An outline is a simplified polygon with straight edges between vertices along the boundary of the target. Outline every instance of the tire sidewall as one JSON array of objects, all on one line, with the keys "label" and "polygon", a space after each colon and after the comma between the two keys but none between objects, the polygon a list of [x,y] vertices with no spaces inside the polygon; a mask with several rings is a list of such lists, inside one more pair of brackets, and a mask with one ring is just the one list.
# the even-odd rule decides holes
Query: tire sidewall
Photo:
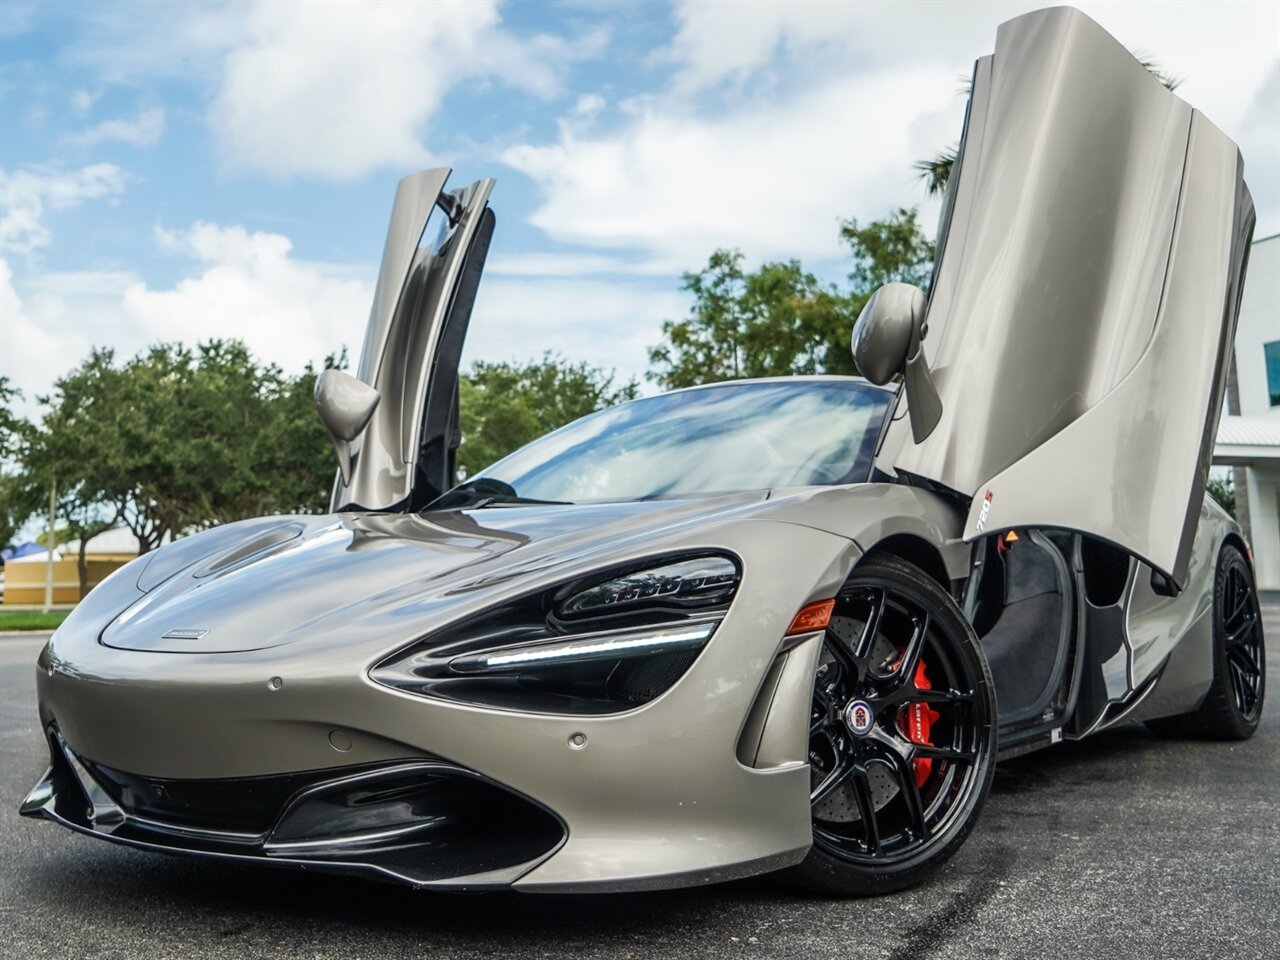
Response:
[{"label": "tire sidewall", "polygon": [[1265,703],[1266,683],[1265,642],[1261,645],[1259,666],[1261,679],[1257,717],[1250,722],[1237,707],[1230,683],[1225,616],[1226,583],[1232,567],[1238,567],[1246,578],[1249,586],[1256,615],[1261,619],[1261,608],[1251,567],[1243,554],[1234,544],[1226,543],[1221,549],[1215,577],[1214,592],[1213,650],[1215,682],[1221,685],[1235,735],[1242,739],[1249,737],[1258,728]]}]

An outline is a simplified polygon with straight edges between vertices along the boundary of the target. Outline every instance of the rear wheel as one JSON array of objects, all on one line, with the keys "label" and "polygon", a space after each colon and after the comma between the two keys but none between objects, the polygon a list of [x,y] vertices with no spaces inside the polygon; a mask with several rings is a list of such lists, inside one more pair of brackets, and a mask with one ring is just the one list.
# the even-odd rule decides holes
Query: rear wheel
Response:
[{"label": "rear wheel", "polygon": [[995,767],[996,732],[993,685],[977,639],[952,598],[921,570],[893,556],[866,559],[842,590],[828,628],[816,678],[810,725],[811,804],[814,845],[805,861],[785,874],[796,883],[825,892],[859,896],[886,893],[911,886],[957,850],[975,823],[988,792]]},{"label": "rear wheel", "polygon": [[1220,552],[1215,579],[1213,610],[1213,652],[1214,674],[1209,691],[1198,709],[1188,714],[1148,721],[1149,729],[1162,736],[1239,740],[1252,736],[1260,721],[1265,691],[1265,648],[1260,607],[1251,569],[1239,549],[1227,543]]}]

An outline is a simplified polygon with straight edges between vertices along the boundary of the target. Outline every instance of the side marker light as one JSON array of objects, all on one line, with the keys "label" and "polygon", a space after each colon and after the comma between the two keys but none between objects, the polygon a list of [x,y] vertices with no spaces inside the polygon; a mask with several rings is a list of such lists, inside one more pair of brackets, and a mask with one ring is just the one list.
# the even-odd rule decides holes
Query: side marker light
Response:
[{"label": "side marker light", "polygon": [[794,617],[787,631],[788,635],[811,632],[827,628],[835,605],[835,599],[829,599],[806,604]]}]

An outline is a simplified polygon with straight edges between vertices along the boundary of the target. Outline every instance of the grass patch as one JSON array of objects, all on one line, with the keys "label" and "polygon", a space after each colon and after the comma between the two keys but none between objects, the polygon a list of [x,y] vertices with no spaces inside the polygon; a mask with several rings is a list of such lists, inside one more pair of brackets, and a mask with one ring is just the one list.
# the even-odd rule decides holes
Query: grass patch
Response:
[{"label": "grass patch", "polygon": [[57,610],[48,612],[36,611],[7,611],[0,609],[0,632],[9,631],[21,631],[54,630],[65,620],[70,611],[64,610]]}]

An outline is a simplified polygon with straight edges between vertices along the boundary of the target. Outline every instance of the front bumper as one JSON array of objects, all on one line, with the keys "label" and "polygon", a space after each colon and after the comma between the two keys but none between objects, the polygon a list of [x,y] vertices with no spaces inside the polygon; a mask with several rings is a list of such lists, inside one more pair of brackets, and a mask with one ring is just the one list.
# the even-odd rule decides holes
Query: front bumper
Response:
[{"label": "front bumper", "polygon": [[76,755],[56,729],[50,733],[51,766],[20,807],[22,815],[47,819],[84,834],[141,849],[369,877],[425,887],[473,890],[508,886],[564,843],[565,825],[550,812],[470,771],[437,761],[421,761],[233,780],[156,780],[107,769]]},{"label": "front bumper", "polygon": [[[534,715],[413,696],[370,681],[368,668],[423,634],[422,620],[388,608],[333,628],[317,625],[306,651],[287,645],[233,653],[188,654],[116,649],[97,642],[103,623],[60,630],[42,656],[37,672],[42,727],[57,734],[54,766],[25,806],[27,812],[104,839],[152,849],[362,874],[434,887],[508,887],[528,891],[620,890],[671,887],[728,879],[787,866],[802,859],[811,845],[806,727],[813,665],[780,650],[791,617],[805,602],[834,593],[856,555],[851,541],[798,525],[759,520],[723,528],[714,542],[675,543],[680,549],[722,548],[743,557],[744,579],[734,606],[692,667],[670,690],[639,709],[605,716]],[[269,850],[270,835],[220,822],[206,825],[215,837],[143,810],[118,791],[101,771],[124,771],[142,784],[260,782],[302,775],[327,784],[358,771],[395,769],[438,764],[436,772],[473,779],[552,817],[558,834],[521,827],[539,838],[522,860],[506,853],[482,869],[465,858],[440,866],[436,847],[418,847],[415,863],[389,868],[384,856]],[[475,829],[454,843],[506,851],[506,842]],[[93,815],[95,788],[109,802]],[[251,833],[243,842],[227,842],[226,833]],[[459,602],[450,617],[473,612]],[[741,749],[748,734],[759,749]],[[479,610],[493,598],[470,599]]]}]

